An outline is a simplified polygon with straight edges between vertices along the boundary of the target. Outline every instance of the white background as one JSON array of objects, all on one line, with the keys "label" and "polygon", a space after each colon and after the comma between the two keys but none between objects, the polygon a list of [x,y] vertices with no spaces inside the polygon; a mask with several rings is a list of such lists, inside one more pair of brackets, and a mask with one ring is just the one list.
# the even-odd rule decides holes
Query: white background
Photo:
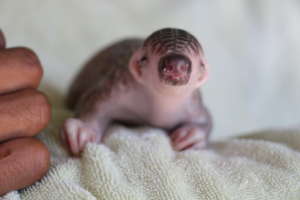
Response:
[{"label": "white background", "polygon": [[37,52],[43,64],[45,73],[41,89],[49,95],[52,103],[57,106],[62,105],[62,98],[72,78],[87,58],[100,48],[115,40],[129,36],[145,36],[162,27],[176,27],[186,29],[197,37],[204,47],[210,66],[210,78],[203,90],[204,98],[214,117],[215,126],[213,135],[215,139],[263,128],[294,125],[300,123],[300,2],[296,0],[213,0],[153,0],[149,1],[135,0],[42,0],[0,0],[0,28],[5,32],[9,46],[29,46]]}]

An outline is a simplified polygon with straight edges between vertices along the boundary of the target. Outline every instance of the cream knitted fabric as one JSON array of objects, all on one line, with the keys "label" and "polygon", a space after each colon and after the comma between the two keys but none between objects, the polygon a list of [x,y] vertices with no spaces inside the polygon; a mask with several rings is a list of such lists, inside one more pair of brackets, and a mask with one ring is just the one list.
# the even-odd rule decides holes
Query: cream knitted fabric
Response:
[{"label": "cream knitted fabric", "polygon": [[[52,167],[46,176],[38,183],[22,191],[9,193],[2,199],[23,200],[53,200],[57,199],[108,200],[197,200],[281,200],[300,200],[300,131],[273,131],[250,135],[243,138],[237,138],[212,144],[211,148],[199,151],[189,150],[177,153],[172,150],[169,140],[165,133],[158,129],[148,128],[130,129],[120,126],[114,126],[109,131],[109,136],[105,139],[105,144],[89,144],[80,158],[70,158],[60,143],[58,132],[59,123],[55,122],[39,137],[45,142],[52,152]],[[66,113],[60,113],[61,119],[56,118],[60,123]]]}]

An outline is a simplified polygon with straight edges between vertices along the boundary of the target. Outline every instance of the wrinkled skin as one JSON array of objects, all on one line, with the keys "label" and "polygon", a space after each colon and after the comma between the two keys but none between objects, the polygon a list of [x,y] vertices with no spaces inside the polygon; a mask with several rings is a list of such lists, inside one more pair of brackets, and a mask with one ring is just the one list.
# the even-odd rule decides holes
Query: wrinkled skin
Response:
[{"label": "wrinkled skin", "polygon": [[38,140],[32,137],[41,131],[47,124],[50,119],[50,106],[46,98],[41,92],[37,91],[42,75],[42,67],[35,53],[30,49],[21,47],[15,48],[5,48],[4,34],[0,31],[0,196],[10,191],[21,189],[34,183],[40,179],[47,171],[49,167],[50,156],[48,151],[44,144]]},{"label": "wrinkled skin", "polygon": [[75,110],[75,118],[70,118],[66,120],[62,128],[61,134],[73,155],[79,155],[88,142],[102,142],[105,131],[109,124],[115,121],[127,124],[156,126],[169,132],[171,142],[175,150],[179,151],[191,148],[205,148],[212,128],[212,121],[209,113],[203,104],[199,90],[200,86],[206,81],[208,75],[207,71],[208,67],[200,44],[193,35],[179,29],[163,29],[153,33],[146,40],[136,39],[127,39],[113,44],[95,55],[83,68],[75,79],[70,89],[67,100],[68,107]]}]

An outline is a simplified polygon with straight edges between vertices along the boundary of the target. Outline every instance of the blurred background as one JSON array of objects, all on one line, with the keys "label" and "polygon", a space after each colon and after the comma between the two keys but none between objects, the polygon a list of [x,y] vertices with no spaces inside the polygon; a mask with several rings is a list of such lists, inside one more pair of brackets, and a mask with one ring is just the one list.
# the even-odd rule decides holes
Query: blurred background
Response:
[{"label": "blurred background", "polygon": [[185,29],[197,37],[204,47],[207,58],[210,65],[210,76],[209,80],[202,90],[205,101],[212,113],[215,125],[213,139],[223,138],[255,130],[274,127],[293,126],[300,123],[300,0],[209,0],[153,0],[149,1],[135,0],[70,0],[66,1],[56,0],[28,0],[24,1],[12,0],[0,0],[0,27],[6,35],[8,46],[28,46],[37,52],[43,65],[45,73],[41,89],[48,94],[53,105],[60,107],[67,88],[75,74],[83,63],[96,51],[115,40],[130,36],[140,36],[145,37],[157,29],[165,27],[176,27]]}]

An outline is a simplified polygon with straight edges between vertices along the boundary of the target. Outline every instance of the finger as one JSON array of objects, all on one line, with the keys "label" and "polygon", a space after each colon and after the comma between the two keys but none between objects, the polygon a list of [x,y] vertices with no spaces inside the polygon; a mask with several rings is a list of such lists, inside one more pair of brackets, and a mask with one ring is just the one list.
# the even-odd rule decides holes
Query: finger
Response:
[{"label": "finger", "polygon": [[178,142],[183,139],[185,135],[186,136],[188,132],[188,129],[184,127],[182,128],[177,129],[171,136],[171,139],[172,141],[177,143]]},{"label": "finger", "polygon": [[178,150],[182,150],[187,147],[195,143],[201,142],[202,138],[199,134],[198,135],[196,131],[189,131],[187,135],[179,142],[174,144],[175,145],[175,149]]},{"label": "finger", "polygon": [[80,133],[78,136],[79,140],[79,150],[81,153],[84,149],[86,145],[90,140],[91,136],[92,133],[88,133],[90,132],[86,129],[84,128],[81,128]]},{"label": "finger", "polygon": [[5,38],[3,33],[0,29],[0,49],[5,48],[6,44]]},{"label": "finger", "polygon": [[0,145],[0,196],[1,196],[10,191],[14,190],[18,190],[30,185],[31,185],[45,175],[49,167],[50,163],[50,154],[46,147],[43,143],[36,139],[27,137],[18,139],[10,140],[6,142],[2,142]]},{"label": "finger", "polygon": [[70,149],[72,154],[74,155],[78,155],[79,151],[79,148],[77,135],[79,130],[78,129],[78,124],[76,123],[71,123],[74,121],[68,120],[65,124],[65,133],[68,145],[69,145],[69,149]]},{"label": "finger", "polygon": [[191,132],[194,132],[198,134],[199,131],[199,135],[196,135],[197,137],[201,135],[202,138],[203,136],[201,132],[200,132],[198,128],[184,127],[179,130],[183,132],[174,142],[179,143],[185,140],[189,137],[190,137]]},{"label": "finger", "polygon": [[92,129],[91,131],[90,129],[91,133],[89,140],[90,143],[100,143],[104,141],[102,141],[103,139],[101,132],[96,132],[96,131]]},{"label": "finger", "polygon": [[48,123],[51,117],[51,110],[50,105],[46,97],[42,93],[37,91],[34,89],[25,89],[18,92],[11,93],[4,95],[0,95],[0,141],[18,137],[32,136],[40,132]]},{"label": "finger", "polygon": [[0,94],[26,88],[37,88],[41,80],[43,72],[40,61],[35,53],[31,50],[27,48],[23,48],[19,47],[21,48],[0,49]]},{"label": "finger", "polygon": [[170,134],[170,138],[173,142],[178,136],[179,138],[178,133],[179,135],[179,130],[178,129],[176,130]]}]

